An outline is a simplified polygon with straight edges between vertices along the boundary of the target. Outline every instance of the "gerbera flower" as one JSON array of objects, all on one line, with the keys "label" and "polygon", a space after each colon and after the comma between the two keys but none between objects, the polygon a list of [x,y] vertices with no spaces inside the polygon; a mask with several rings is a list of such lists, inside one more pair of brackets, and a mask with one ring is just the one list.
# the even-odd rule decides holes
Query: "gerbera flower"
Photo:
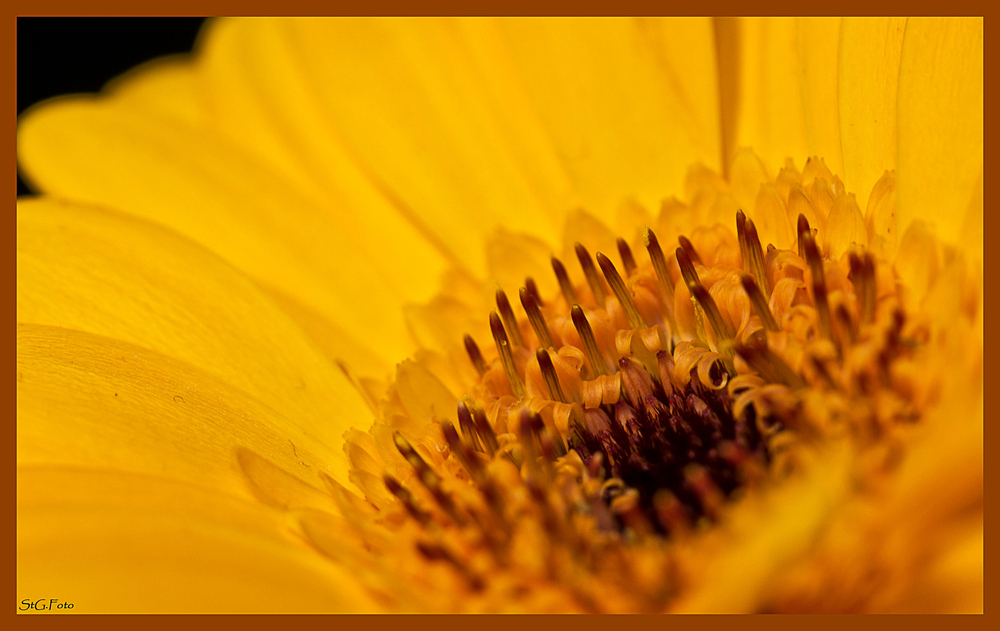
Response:
[{"label": "gerbera flower", "polygon": [[19,125],[19,165],[45,196],[18,201],[18,597],[54,596],[82,611],[972,611],[982,610],[982,20],[683,20],[236,20],[211,22],[193,56],[159,60],[111,83],[101,96],[58,99],[24,116]]}]

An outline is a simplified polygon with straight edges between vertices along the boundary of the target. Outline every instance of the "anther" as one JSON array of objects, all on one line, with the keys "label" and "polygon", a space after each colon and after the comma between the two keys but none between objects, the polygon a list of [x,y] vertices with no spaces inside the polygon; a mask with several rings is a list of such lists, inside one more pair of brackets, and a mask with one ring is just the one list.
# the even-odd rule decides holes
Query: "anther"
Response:
[{"label": "anther", "polygon": [[487,367],[480,350],[474,339],[470,335],[466,334],[464,337],[464,345],[470,360],[481,378],[486,373]]},{"label": "anther", "polygon": [[633,361],[626,357],[619,359],[619,365],[622,376],[622,389],[634,407],[641,407],[647,398],[653,394],[653,385],[652,380],[645,370],[635,365]]},{"label": "anther", "polygon": [[406,510],[416,521],[422,525],[426,525],[430,519],[430,515],[417,507],[414,502],[412,496],[408,490],[399,483],[395,478],[388,474],[384,474],[383,479],[386,487],[403,505]]},{"label": "anther", "polygon": [[853,250],[849,256],[852,283],[854,287],[856,296],[861,306],[862,323],[871,324],[874,320],[876,297],[876,285],[874,267],[874,260],[868,252],[863,252],[859,257]]},{"label": "anther", "polygon": [[704,311],[707,318],[715,333],[718,343],[719,351],[732,356],[732,341],[734,334],[723,318],[714,300],[707,289],[701,283],[688,286],[692,295]]},{"label": "anther", "polygon": [[689,255],[683,248],[676,248],[675,254],[681,273],[686,285],[689,287],[694,284],[700,284],[700,279]]},{"label": "anther", "polygon": [[811,235],[811,229],[807,219],[803,214],[799,214],[797,221],[797,237],[798,251],[800,258],[805,259],[804,239],[804,235]]},{"label": "anther", "polygon": [[801,236],[803,243],[805,257],[813,277],[813,288],[815,307],[817,311],[821,333],[827,339],[832,340],[832,327],[823,267],[823,263],[814,239],[811,233],[806,233]]},{"label": "anther", "polygon": [[[586,430],[595,436],[599,435],[602,431],[608,431],[611,427],[610,419],[604,411],[598,408],[584,410],[584,425]],[[599,452],[592,460],[603,457]],[[597,469],[591,470],[591,475],[597,475]]]},{"label": "anther", "polygon": [[524,347],[525,344],[515,317],[505,292],[501,289],[497,289],[496,294],[496,303],[504,326],[514,347]]},{"label": "anther", "polygon": [[749,345],[737,347],[736,351],[747,363],[755,371],[768,383],[782,383],[794,389],[804,387],[805,383],[802,378],[793,371],[783,359],[774,353],[765,345]]},{"label": "anther", "polygon": [[445,561],[454,567],[468,584],[470,588],[476,591],[480,591],[485,588],[485,583],[483,579],[475,573],[464,563],[457,558],[448,550],[441,545],[437,544],[418,541],[416,547],[420,554],[428,560],[433,561],[438,560]]},{"label": "anther", "polygon": [[545,473],[548,477],[552,477],[551,461],[566,454],[566,446],[558,432],[550,432],[543,419],[538,413],[533,413],[523,408],[520,419],[520,438],[522,446],[525,450],[525,458],[531,468],[536,465],[537,454],[534,448],[536,439],[546,462],[542,464],[546,469]]},{"label": "anther", "polygon": [[600,277],[597,273],[596,269],[588,251],[582,244],[576,243],[574,248],[589,285],[593,293],[597,306],[603,307],[605,302],[606,297]]},{"label": "anther", "polygon": [[474,420],[471,405],[473,405],[471,397],[464,397],[457,405],[457,415],[462,433],[476,451],[484,451],[484,446],[480,438],[479,433]]},{"label": "anther", "polygon": [[579,302],[574,288],[569,279],[566,269],[559,259],[553,257],[551,260],[552,267],[557,278],[560,289],[564,298],[569,305],[577,304]]},{"label": "anther", "polygon": [[692,243],[684,236],[680,234],[678,241],[681,247],[688,255],[693,262],[697,264],[703,264],[699,256]]},{"label": "anther", "polygon": [[747,250],[744,258],[749,264],[749,268],[745,268],[748,272],[752,273],[757,284],[766,299],[770,297],[770,288],[769,281],[766,274],[766,262],[757,231],[753,222],[748,216],[745,220],[744,238]]},{"label": "anther", "polygon": [[741,281],[743,286],[756,312],[765,328],[770,331],[775,332],[779,331],[779,328],[771,313],[766,299],[755,282],[753,277],[748,274],[742,274]]},{"label": "anther", "polygon": [[687,511],[681,501],[671,492],[665,488],[661,488],[653,495],[653,507],[657,520],[663,529],[674,534],[679,534],[690,529],[690,522]]},{"label": "anther", "polygon": [[471,476],[478,486],[482,483],[484,476],[484,472],[482,464],[476,456],[476,452],[470,444],[462,441],[454,427],[450,421],[444,420],[441,424],[443,434],[452,452]]},{"label": "anther", "polygon": [[840,303],[834,311],[835,316],[841,329],[847,334],[850,344],[855,344],[857,336],[855,329],[849,313],[845,305]]},{"label": "anther", "polygon": [[476,430],[484,445],[488,454],[493,457],[499,448],[499,444],[495,433],[487,418],[484,410],[477,405],[473,410],[473,416],[475,423]]},{"label": "anther", "polygon": [[583,344],[585,353],[590,363],[595,376],[600,376],[609,374],[607,365],[597,346],[595,337],[582,309],[579,305],[573,305],[571,309],[571,318]]},{"label": "anther", "polygon": [[670,353],[665,350],[661,350],[656,353],[657,361],[658,375],[660,380],[660,384],[666,397],[670,397],[674,391],[672,379],[672,374],[674,367],[673,359]]},{"label": "anther", "polygon": [[705,330],[702,314],[702,309],[691,288],[696,285],[700,286],[700,280],[689,255],[683,248],[676,248],[675,255],[683,279],[691,294],[691,300],[695,317],[697,334],[699,338],[706,339]]},{"label": "anther", "polygon": [[619,301],[625,313],[630,325],[634,329],[645,328],[646,325],[637,309],[630,293],[624,282],[610,260],[599,251],[596,255],[598,262],[613,292]]},{"label": "anther", "polygon": [[543,316],[540,311],[538,303],[531,291],[526,288],[519,289],[519,296],[523,307],[528,317],[530,323],[539,340],[542,347],[547,348],[555,346]]},{"label": "anther", "polygon": [[538,306],[540,307],[544,306],[544,302],[542,300],[539,292],[535,282],[532,277],[525,277],[525,287],[531,295]]},{"label": "anther", "polygon": [[674,293],[673,286],[667,267],[666,261],[664,255],[656,237],[652,230],[644,228],[644,241],[648,252],[656,275],[664,292],[669,308],[673,308]]},{"label": "anther", "polygon": [[467,520],[458,512],[453,499],[441,488],[441,478],[420,456],[399,431],[393,431],[393,437],[396,448],[400,453],[414,469],[420,482],[431,494],[439,505],[451,519],[460,525],[464,524]]},{"label": "anther", "polygon": [[542,374],[553,400],[564,403],[568,402],[560,386],[554,366],[549,355],[549,351],[543,348],[539,348],[536,355]]},{"label": "anther", "polygon": [[716,519],[721,511],[725,498],[715,482],[703,466],[696,464],[686,466],[684,473],[685,483],[696,495],[702,510],[709,518]]},{"label": "anther", "polygon": [[499,317],[496,312],[491,312],[490,317],[490,321],[491,329],[505,373],[507,377],[515,397],[519,399],[523,398],[526,394],[524,385],[515,367],[510,345],[503,325]]},{"label": "anther", "polygon": [[617,247],[622,260],[626,276],[631,276],[637,267],[636,263],[628,243],[622,238],[617,238]]},{"label": "anther", "polygon": [[741,208],[736,215],[737,233],[742,263],[743,270],[749,270],[751,264],[749,256],[749,250],[746,238],[746,217]]}]

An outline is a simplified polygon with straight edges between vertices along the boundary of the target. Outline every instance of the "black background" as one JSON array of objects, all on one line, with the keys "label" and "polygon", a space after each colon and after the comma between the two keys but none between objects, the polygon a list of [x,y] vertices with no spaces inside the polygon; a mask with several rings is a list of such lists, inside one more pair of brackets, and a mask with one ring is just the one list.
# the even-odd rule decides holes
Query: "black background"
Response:
[{"label": "black background", "polygon": [[[17,109],[18,115],[33,104],[56,95],[77,92],[97,92],[108,80],[145,61],[161,55],[189,51],[204,18],[65,18],[19,17],[17,21]],[[18,195],[30,193],[18,175]]]}]

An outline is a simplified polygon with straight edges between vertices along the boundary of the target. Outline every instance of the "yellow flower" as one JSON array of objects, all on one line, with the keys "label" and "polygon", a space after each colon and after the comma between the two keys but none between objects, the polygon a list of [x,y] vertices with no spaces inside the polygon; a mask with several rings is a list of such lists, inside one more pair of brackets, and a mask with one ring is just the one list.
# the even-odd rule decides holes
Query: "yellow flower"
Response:
[{"label": "yellow flower", "polygon": [[[69,97],[45,104],[19,121],[19,166],[45,196],[18,202],[18,598],[73,601],[75,611],[619,611],[976,611],[982,609],[982,20],[340,20],[221,20],[208,25],[194,56],[156,61],[113,82],[100,97]],[[549,257],[575,261],[577,241],[591,253],[620,250],[622,281],[600,260],[609,284],[573,270],[560,287]],[[691,452],[647,451],[656,405],[673,409]],[[524,316],[487,318],[497,287],[514,293],[530,274]],[[649,244],[658,235],[664,260],[628,256]],[[579,315],[589,320],[596,340],[590,347]]]}]

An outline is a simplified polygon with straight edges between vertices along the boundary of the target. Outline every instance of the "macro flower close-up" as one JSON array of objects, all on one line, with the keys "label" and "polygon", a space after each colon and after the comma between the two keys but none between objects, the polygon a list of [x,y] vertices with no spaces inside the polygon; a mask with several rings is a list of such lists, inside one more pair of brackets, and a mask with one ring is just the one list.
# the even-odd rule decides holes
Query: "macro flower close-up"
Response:
[{"label": "macro flower close-up", "polygon": [[517,18],[491,19],[220,18],[206,21],[192,52],[152,60],[110,81],[100,93],[56,96],[18,117],[17,167],[34,192],[17,200],[17,599],[58,598],[84,613],[391,612],[395,613],[974,612],[983,611],[983,20],[979,18]]}]

